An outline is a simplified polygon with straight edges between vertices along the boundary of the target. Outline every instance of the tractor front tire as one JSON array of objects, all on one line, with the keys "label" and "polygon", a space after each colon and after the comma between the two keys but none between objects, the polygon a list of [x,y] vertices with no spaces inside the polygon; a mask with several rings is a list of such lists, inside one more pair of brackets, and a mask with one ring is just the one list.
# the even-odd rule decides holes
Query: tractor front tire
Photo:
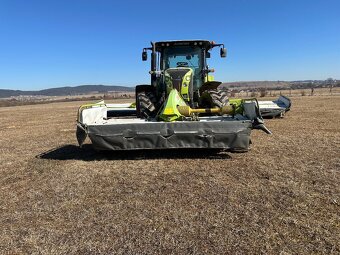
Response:
[{"label": "tractor front tire", "polygon": [[214,90],[209,90],[208,92],[210,95],[212,102],[212,103],[214,106],[223,107],[224,105],[228,104],[229,100],[228,95],[227,97],[227,92],[223,90],[216,89]]},{"label": "tractor front tire", "polygon": [[144,119],[155,117],[156,113],[156,105],[155,107],[156,102],[156,98],[152,92],[139,92],[137,96],[137,107],[139,108],[139,112],[140,116],[137,116]]},{"label": "tractor front tire", "polygon": [[203,92],[202,99],[202,105],[205,107],[222,107],[228,104],[229,100],[228,96],[226,91],[218,89],[214,89],[210,90],[207,90]]}]

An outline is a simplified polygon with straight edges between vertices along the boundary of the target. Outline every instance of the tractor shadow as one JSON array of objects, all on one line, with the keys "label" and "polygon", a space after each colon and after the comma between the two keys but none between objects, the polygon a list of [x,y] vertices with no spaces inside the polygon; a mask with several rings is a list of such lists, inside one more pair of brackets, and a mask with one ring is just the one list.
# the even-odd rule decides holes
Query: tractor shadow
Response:
[{"label": "tractor shadow", "polygon": [[58,147],[40,154],[35,157],[40,159],[59,160],[78,160],[87,161],[110,160],[146,160],[169,159],[231,159],[231,156],[226,152],[219,149],[180,149],[158,150],[142,150],[120,151],[95,151],[90,144],[86,144],[81,148],[75,145],[69,145],[71,144]]}]

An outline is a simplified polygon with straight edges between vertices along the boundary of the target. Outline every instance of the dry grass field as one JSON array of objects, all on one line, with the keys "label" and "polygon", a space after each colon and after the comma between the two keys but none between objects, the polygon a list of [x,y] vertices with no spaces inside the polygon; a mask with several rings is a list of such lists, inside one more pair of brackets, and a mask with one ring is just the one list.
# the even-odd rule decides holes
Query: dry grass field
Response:
[{"label": "dry grass field", "polygon": [[340,254],[340,96],[335,96],[293,97],[293,107],[284,119],[272,119],[265,122],[274,134],[269,136],[259,131],[252,132],[252,149],[247,153],[234,153],[192,150],[98,153],[93,151],[89,142],[81,150],[76,146],[75,131],[76,110],[80,103],[74,102],[0,108],[0,253],[5,254],[321,254]]}]

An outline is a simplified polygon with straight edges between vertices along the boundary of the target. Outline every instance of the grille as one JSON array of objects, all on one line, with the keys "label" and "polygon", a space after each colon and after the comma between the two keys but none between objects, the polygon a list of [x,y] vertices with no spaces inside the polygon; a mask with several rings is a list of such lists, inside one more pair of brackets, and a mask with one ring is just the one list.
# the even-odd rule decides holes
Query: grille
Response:
[{"label": "grille", "polygon": [[190,71],[190,68],[182,68],[180,69],[169,69],[166,71],[170,76],[172,80],[173,89],[174,87],[176,90],[181,91],[181,87],[183,78],[186,73]]}]

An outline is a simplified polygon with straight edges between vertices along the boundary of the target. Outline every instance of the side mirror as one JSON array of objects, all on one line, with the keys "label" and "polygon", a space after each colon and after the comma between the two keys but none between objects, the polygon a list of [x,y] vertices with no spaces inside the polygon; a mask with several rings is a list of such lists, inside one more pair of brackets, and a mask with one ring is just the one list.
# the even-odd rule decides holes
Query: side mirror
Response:
[{"label": "side mirror", "polygon": [[207,51],[206,54],[206,58],[210,58],[211,56],[210,52]]},{"label": "side mirror", "polygon": [[142,61],[146,61],[147,59],[147,52],[145,51],[143,51],[142,56]]},{"label": "side mirror", "polygon": [[220,50],[220,54],[221,58],[225,58],[227,56],[227,52],[226,48],[221,48]]}]

